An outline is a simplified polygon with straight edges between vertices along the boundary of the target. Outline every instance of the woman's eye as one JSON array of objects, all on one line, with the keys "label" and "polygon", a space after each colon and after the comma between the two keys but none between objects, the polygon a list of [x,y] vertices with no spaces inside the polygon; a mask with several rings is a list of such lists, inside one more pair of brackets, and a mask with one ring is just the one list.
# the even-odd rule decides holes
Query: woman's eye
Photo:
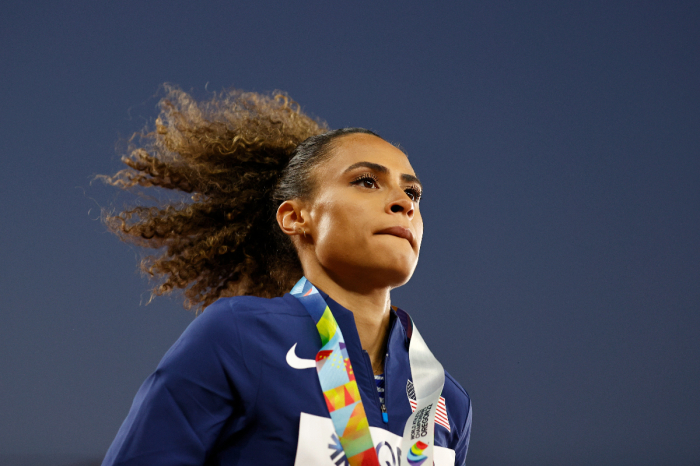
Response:
[{"label": "woman's eye", "polygon": [[410,188],[405,190],[406,193],[413,202],[417,202],[420,200],[421,196],[421,191],[415,188]]},{"label": "woman's eye", "polygon": [[359,185],[365,188],[373,189],[377,187],[377,182],[375,178],[371,176],[367,175],[365,175],[356,179],[353,183],[354,184]]}]

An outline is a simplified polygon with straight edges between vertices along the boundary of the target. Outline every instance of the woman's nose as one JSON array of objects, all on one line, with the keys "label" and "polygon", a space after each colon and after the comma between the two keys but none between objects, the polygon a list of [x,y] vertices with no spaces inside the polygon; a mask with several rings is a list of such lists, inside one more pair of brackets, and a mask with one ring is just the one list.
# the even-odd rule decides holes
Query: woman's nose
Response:
[{"label": "woman's nose", "polygon": [[414,204],[412,200],[402,191],[401,196],[397,198],[393,201],[388,204],[388,210],[392,213],[404,213],[410,218],[412,218],[414,213]]}]

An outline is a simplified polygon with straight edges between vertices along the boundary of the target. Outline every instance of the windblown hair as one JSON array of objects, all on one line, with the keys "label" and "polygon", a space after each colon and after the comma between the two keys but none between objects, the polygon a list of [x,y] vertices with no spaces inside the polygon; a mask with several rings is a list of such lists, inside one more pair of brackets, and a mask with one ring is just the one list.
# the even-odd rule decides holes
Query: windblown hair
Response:
[{"label": "windblown hair", "polygon": [[250,295],[265,297],[281,296],[304,274],[292,241],[279,228],[275,219],[276,208],[286,199],[310,197],[315,186],[310,170],[328,157],[334,137],[355,132],[375,134],[359,127],[329,131],[325,124],[305,115],[297,104],[284,94],[271,96],[234,90],[216,93],[207,101],[198,102],[182,90],[167,84],[154,130],[145,130],[132,136],[128,153],[121,159],[128,167],[111,176],[98,176],[106,183],[127,190],[138,187],[158,188],[189,196],[185,201],[174,196],[153,206],[130,205],[120,212],[104,212],[103,218],[107,227],[124,241],[157,250],[156,254],[144,257],[140,265],[141,270],[159,282],[152,290],[153,296],[166,294],[176,289],[184,289],[185,307],[200,309],[225,296]]}]

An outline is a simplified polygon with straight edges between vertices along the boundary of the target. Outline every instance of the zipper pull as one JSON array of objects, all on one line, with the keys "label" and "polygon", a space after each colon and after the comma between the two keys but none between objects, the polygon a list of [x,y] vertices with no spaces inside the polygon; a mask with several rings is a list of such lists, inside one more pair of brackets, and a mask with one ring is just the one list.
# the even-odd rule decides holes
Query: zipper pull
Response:
[{"label": "zipper pull", "polygon": [[388,416],[385,404],[383,403],[381,403],[382,417],[383,421],[388,424]]}]

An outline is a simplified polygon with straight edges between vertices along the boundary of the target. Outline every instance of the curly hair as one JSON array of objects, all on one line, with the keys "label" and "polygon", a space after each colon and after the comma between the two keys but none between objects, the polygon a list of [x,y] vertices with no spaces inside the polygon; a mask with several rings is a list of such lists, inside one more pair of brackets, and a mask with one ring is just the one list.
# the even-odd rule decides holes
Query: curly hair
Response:
[{"label": "curly hair", "polygon": [[304,114],[297,103],[284,94],[269,95],[231,90],[213,94],[209,100],[199,102],[177,87],[166,85],[154,131],[147,129],[132,136],[128,153],[121,161],[128,166],[112,176],[97,176],[108,184],[126,190],[137,187],[166,189],[171,193],[188,194],[187,199],[179,200],[174,196],[153,206],[131,205],[116,213],[103,211],[103,219],[109,230],[118,235],[123,241],[158,250],[156,254],[143,257],[140,270],[159,281],[152,290],[152,297],[169,293],[175,289],[184,289],[185,308],[202,309],[221,297],[243,295],[270,297],[283,295],[304,274],[293,243],[278,227],[275,217],[277,206],[286,199],[310,197],[315,186],[311,170],[328,157],[333,139],[341,135],[358,132],[376,134],[360,128],[345,128],[329,132],[325,124]]}]

